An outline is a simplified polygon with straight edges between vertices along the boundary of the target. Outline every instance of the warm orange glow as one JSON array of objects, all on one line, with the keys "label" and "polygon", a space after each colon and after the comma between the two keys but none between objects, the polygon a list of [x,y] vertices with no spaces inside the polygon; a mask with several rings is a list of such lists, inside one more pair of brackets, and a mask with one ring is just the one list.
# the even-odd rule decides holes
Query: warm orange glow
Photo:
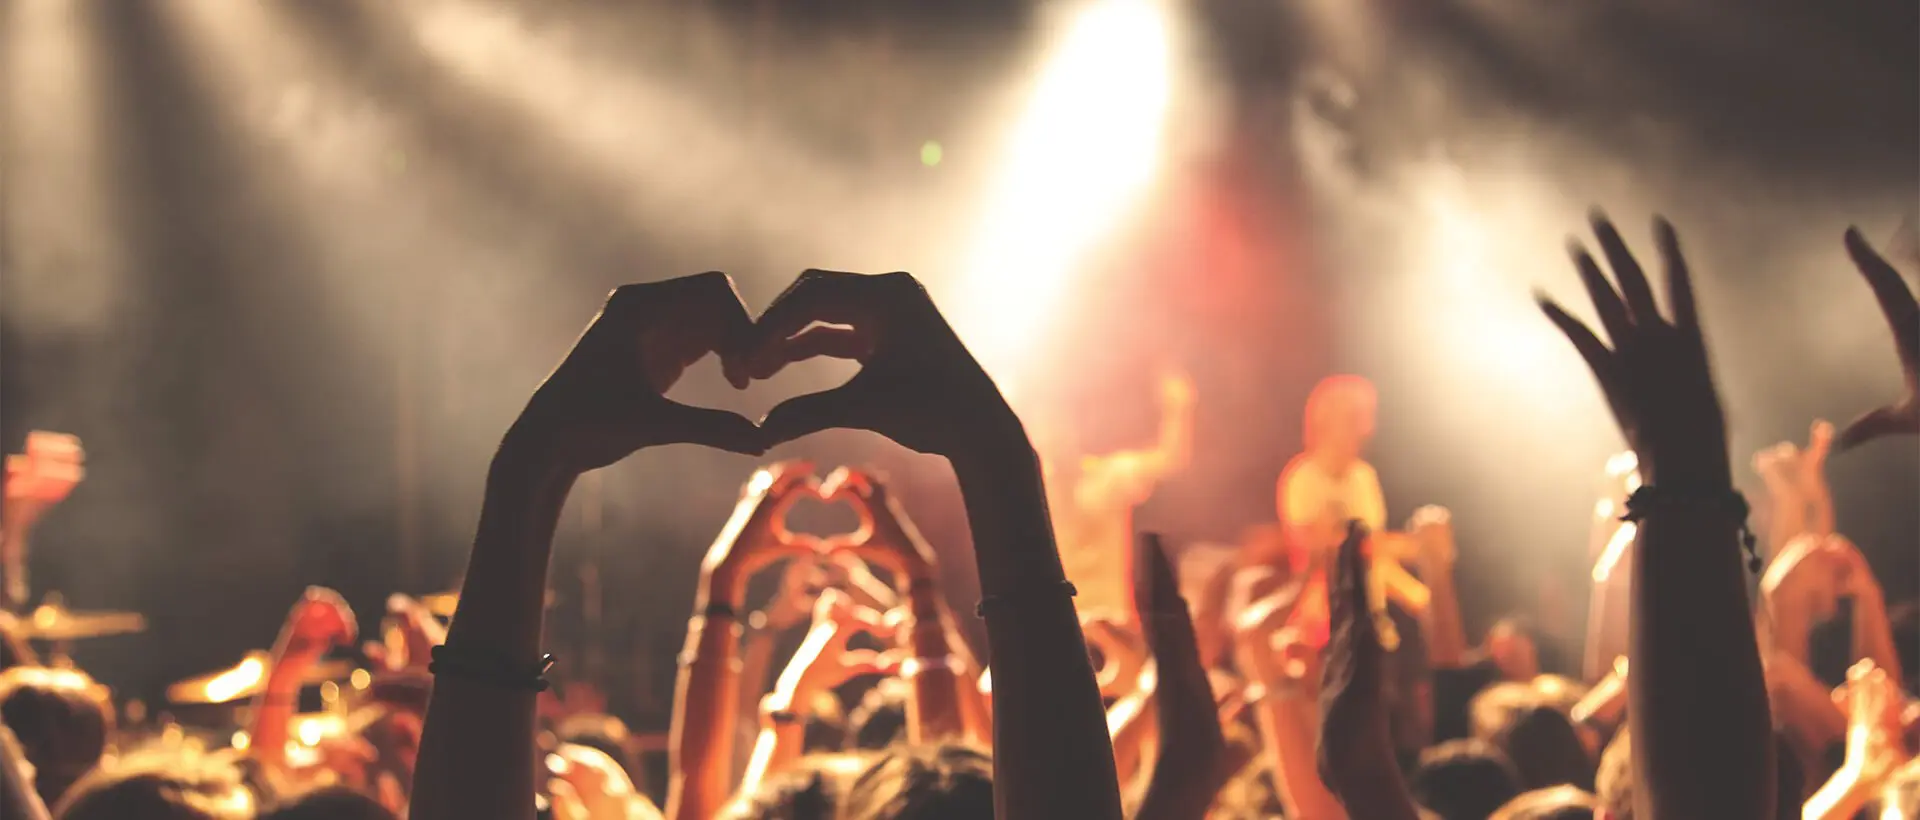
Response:
[{"label": "warm orange glow", "polygon": [[264,680],[267,669],[267,657],[265,653],[255,652],[247,655],[237,666],[210,679],[204,686],[204,693],[208,703],[224,703],[251,694]]}]

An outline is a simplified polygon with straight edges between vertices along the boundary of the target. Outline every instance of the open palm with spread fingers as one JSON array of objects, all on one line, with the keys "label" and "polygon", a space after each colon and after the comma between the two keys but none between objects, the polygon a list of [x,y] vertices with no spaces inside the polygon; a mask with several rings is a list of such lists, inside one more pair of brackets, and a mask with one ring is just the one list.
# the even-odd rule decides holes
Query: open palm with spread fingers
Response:
[{"label": "open palm with spread fingers", "polygon": [[1612,346],[1550,299],[1538,297],[1542,309],[1576,347],[1599,383],[1614,417],[1636,455],[1647,483],[1715,489],[1730,487],[1731,475],[1723,414],[1712,377],[1696,311],[1689,272],[1672,225],[1657,218],[1653,230],[1666,272],[1671,320],[1661,314],[1647,277],[1610,220],[1598,213],[1592,218],[1594,233],[1618,283],[1609,280],[1592,255],[1577,241],[1570,246],[1574,261]]},{"label": "open palm with spread fingers", "polygon": [[1855,265],[1871,287],[1893,334],[1904,379],[1905,395],[1894,403],[1871,410],[1848,424],[1836,442],[1836,449],[1845,450],[1884,436],[1920,433],[1920,335],[1920,306],[1898,271],[1870,246],[1857,229],[1849,229],[1845,237],[1847,249]]}]

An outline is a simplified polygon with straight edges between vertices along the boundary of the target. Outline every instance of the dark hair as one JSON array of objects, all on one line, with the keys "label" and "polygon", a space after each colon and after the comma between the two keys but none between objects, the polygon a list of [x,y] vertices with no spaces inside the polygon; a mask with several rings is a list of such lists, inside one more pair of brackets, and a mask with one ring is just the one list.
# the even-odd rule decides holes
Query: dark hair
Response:
[{"label": "dark hair", "polygon": [[1532,702],[1520,704],[1512,711],[1507,713],[1491,739],[1514,764],[1523,789],[1543,789],[1564,784],[1590,791],[1593,787],[1594,764],[1570,717],[1535,696]]},{"label": "dark hair", "polygon": [[945,744],[934,746],[897,746],[882,755],[851,786],[843,802],[843,817],[852,820],[990,820],[995,816],[991,758],[983,752],[961,745]]},{"label": "dark hair", "polygon": [[1602,753],[1596,775],[1596,791],[1601,807],[1608,815],[1609,820],[1632,820],[1634,787],[1631,763],[1631,738],[1629,729],[1623,726]]},{"label": "dark hair", "polygon": [[911,686],[905,681],[898,678],[885,678],[869,690],[848,717],[847,730],[851,742],[848,749],[874,751],[885,749],[905,739],[907,716],[907,702],[911,694]]},{"label": "dark hair", "polygon": [[29,666],[18,666],[0,673],[0,719],[14,732],[27,759],[36,769],[35,788],[45,803],[52,806],[79,779],[100,763],[114,734],[114,716],[106,691],[84,673],[77,670]]},{"label": "dark hair", "polygon": [[834,820],[841,798],[850,780],[865,766],[865,758],[856,754],[833,753],[804,756],[789,769],[762,782],[754,794],[744,796],[731,805],[722,816],[727,820]]},{"label": "dark hair", "polygon": [[1571,786],[1559,786],[1529,791],[1508,802],[1490,816],[1489,820],[1593,820],[1599,805],[1598,800],[1591,794]]},{"label": "dark hair", "polygon": [[1482,740],[1466,739],[1446,742],[1423,751],[1409,783],[1412,795],[1419,804],[1431,810],[1446,820],[1483,820],[1504,804],[1520,794],[1519,777],[1511,761],[1495,746]]},{"label": "dark hair", "polygon": [[256,820],[394,820],[394,815],[374,798],[343,786],[333,786],[310,791],[282,803],[271,811],[261,813]]},{"label": "dark hair", "polygon": [[111,770],[97,769],[74,784],[53,813],[61,820],[245,820],[254,816],[254,799],[232,767],[204,758],[158,753],[152,757],[123,760]]}]

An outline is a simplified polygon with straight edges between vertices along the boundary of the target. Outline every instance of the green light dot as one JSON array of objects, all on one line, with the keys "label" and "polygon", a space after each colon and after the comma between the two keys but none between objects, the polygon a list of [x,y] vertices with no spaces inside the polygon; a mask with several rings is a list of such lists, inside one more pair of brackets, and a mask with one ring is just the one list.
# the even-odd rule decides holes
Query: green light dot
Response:
[{"label": "green light dot", "polygon": [[931,167],[937,166],[943,160],[943,149],[940,142],[930,140],[923,143],[920,150],[920,159],[924,166]]}]

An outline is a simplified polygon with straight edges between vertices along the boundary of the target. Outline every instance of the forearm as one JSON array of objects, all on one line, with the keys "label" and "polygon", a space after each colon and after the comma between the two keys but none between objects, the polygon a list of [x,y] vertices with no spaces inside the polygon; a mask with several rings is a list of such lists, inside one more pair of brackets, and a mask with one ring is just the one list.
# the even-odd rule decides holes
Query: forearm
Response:
[{"label": "forearm", "polygon": [[1450,669],[1459,668],[1465,664],[1467,643],[1452,571],[1450,567],[1424,567],[1423,578],[1430,593],[1430,604],[1425,618],[1429,632],[1428,643],[1430,662],[1434,668]]},{"label": "forearm", "polygon": [[1037,460],[1022,435],[997,457],[957,460],[954,466],[966,504],[983,596],[1001,607],[986,619],[995,681],[994,734],[997,816],[1004,820],[1065,817],[1118,818],[1122,812],[1100,696],[1073,603],[1062,591],[1065,582],[1046,507]]},{"label": "forearm", "polygon": [[[733,736],[738,716],[740,677],[736,655],[739,645],[739,631],[732,618],[697,616],[689,631],[685,660],[677,678],[674,718],[670,738],[671,756],[667,816],[676,820],[707,820],[722,808],[731,790]],[[730,584],[709,582],[698,604],[702,611],[711,611],[710,602],[734,605],[736,596]]]},{"label": "forearm", "polygon": [[805,728],[800,720],[779,720],[763,719],[746,772],[737,791],[743,795],[754,795],[766,778],[784,770],[804,754]]},{"label": "forearm", "polygon": [[30,604],[30,589],[26,572],[26,557],[28,553],[28,535],[30,524],[9,522],[6,527],[0,530],[0,608],[17,612],[25,615]]},{"label": "forearm", "polygon": [[1808,530],[1808,502],[1800,493],[1797,488],[1774,479],[1768,479],[1769,497],[1767,531],[1767,548],[1770,557],[1779,555],[1791,540]]},{"label": "forearm", "polygon": [[1855,597],[1853,612],[1853,645],[1852,660],[1870,659],[1899,685],[1904,681],[1898,650],[1895,646],[1883,594],[1876,587]]},{"label": "forearm", "polygon": [[271,668],[261,692],[254,699],[249,731],[249,754],[262,765],[275,770],[284,768],[286,761],[286,746],[290,736],[290,722],[296,711],[302,683],[306,673],[317,662],[318,657],[306,652],[289,652],[282,641],[275,649]]},{"label": "forearm", "polygon": [[1634,778],[1647,788],[1636,793],[1636,814],[1647,818],[1770,817],[1774,800],[1774,759],[1766,688],[1747,606],[1741,552],[1735,537],[1735,523],[1720,512],[1680,508],[1659,511],[1642,522],[1635,546],[1629,718],[1635,738]]},{"label": "forearm", "polygon": [[1147,757],[1145,750],[1152,739],[1150,730],[1157,718],[1153,694],[1137,691],[1119,700],[1107,712],[1109,734],[1114,751],[1117,779],[1123,784],[1130,783]]},{"label": "forearm", "polygon": [[[530,668],[538,661],[549,551],[558,517],[575,476],[504,447],[491,467],[475,543],[446,645],[449,651],[523,662]],[[531,816],[534,797],[534,693],[447,674],[436,679],[422,738],[410,815],[418,820],[479,817]]]},{"label": "forearm", "polygon": [[910,632],[912,658],[903,673],[912,686],[912,697],[908,711],[908,739],[915,743],[930,743],[963,735],[966,729],[959,695],[967,662],[950,644],[944,612],[930,579],[921,579],[910,585],[908,596],[914,619]]},{"label": "forearm", "polygon": [[1269,758],[1269,763],[1289,816],[1305,820],[1346,820],[1347,812],[1318,774],[1313,714],[1317,706],[1299,695],[1270,691],[1255,707],[1255,714]]}]

